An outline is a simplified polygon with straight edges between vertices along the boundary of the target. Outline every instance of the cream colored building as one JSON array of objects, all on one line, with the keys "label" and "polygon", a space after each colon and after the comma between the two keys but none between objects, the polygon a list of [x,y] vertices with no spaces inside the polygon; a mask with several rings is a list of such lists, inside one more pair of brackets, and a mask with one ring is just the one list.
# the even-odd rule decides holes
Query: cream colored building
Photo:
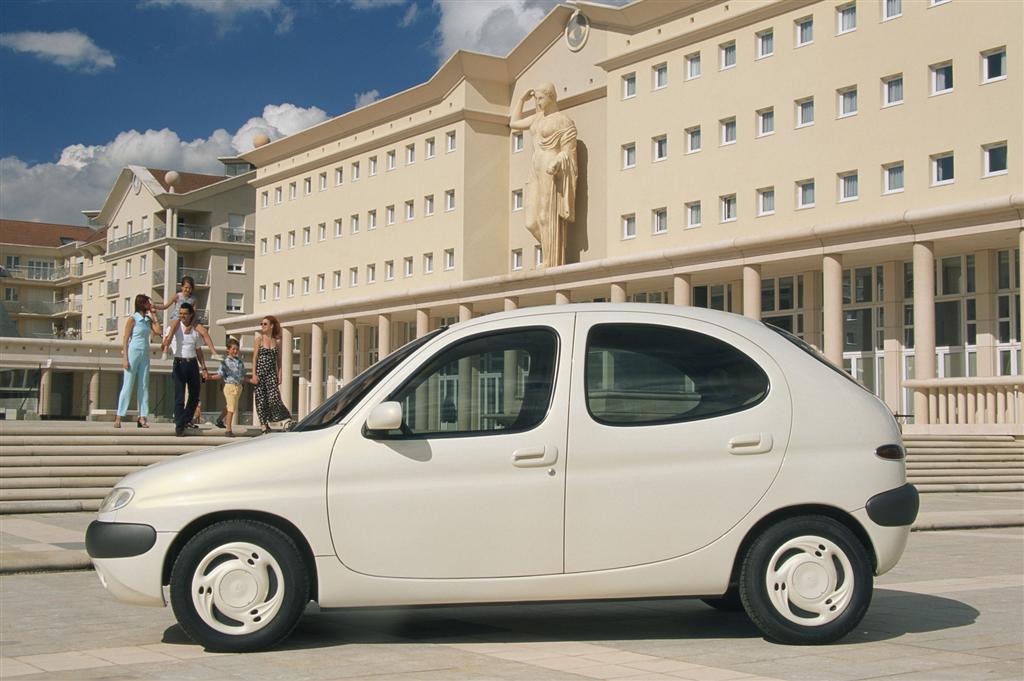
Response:
[{"label": "cream colored building", "polygon": [[[285,394],[304,414],[355,373],[406,340],[442,323],[515,307],[595,300],[630,300],[716,307],[768,321],[803,337],[881,396],[897,414],[913,414],[917,429],[1020,430],[1020,249],[1022,237],[1023,3],[950,0],[777,1],[715,2],[639,0],[619,9],[585,3],[555,8],[505,59],[458,52],[426,83],[244,154],[256,170],[256,264],[254,313],[220,321],[232,331],[250,332],[264,313],[280,317],[289,341],[300,337],[297,390],[286,380]],[[576,122],[580,174],[565,266],[547,267],[523,223],[522,198],[534,141],[509,130],[510,110],[527,89],[554,82],[561,110]]]}]

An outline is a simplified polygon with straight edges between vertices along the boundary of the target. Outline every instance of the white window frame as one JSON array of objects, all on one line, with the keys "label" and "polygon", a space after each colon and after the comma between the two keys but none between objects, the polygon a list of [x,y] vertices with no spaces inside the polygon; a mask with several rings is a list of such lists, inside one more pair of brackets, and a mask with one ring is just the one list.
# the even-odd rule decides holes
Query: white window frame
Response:
[{"label": "white window frame", "polygon": [[349,267],[349,287],[357,287],[359,284],[358,267]]},{"label": "white window frame", "polygon": [[335,270],[333,273],[333,289],[341,289],[343,285],[342,270]]},{"label": "white window frame", "polygon": [[511,252],[511,260],[510,267],[512,271],[518,271],[523,269],[523,253],[522,249],[513,249]]},{"label": "white window frame", "polygon": [[360,230],[360,222],[358,214],[352,214],[350,217],[350,234],[358,234]]},{"label": "white window frame", "polygon": [[287,280],[287,297],[291,298],[295,296],[295,284],[294,280]]},{"label": "white window frame", "polygon": [[891,14],[889,12],[888,0],[881,0],[882,21],[884,22],[901,17],[903,15],[902,4],[902,0],[895,0],[897,7],[897,11]]},{"label": "white window frame", "polygon": [[[775,134],[775,128],[774,107],[767,107],[756,111],[757,138],[770,136]],[[765,121],[770,114],[771,129],[766,131],[765,128]]]},{"label": "white window frame", "polygon": [[621,146],[622,154],[622,169],[625,170],[631,169],[636,167],[636,148],[635,143],[631,142]]},{"label": "white window frame", "polygon": [[433,256],[433,252],[423,253],[423,264],[422,268],[424,274],[429,274],[433,273],[434,269]]},{"label": "white window frame", "polygon": [[384,265],[385,281],[391,281],[395,279],[394,260],[389,260],[385,261]]},{"label": "white window frame", "polygon": [[291,229],[288,233],[288,249],[294,249],[297,244],[296,231]]},{"label": "white window frame", "polygon": [[[883,195],[903,193],[905,190],[906,178],[905,165],[902,160],[883,164],[882,169],[883,175],[882,179]],[[893,188],[890,183],[891,177],[889,172],[897,167],[901,169],[902,186],[897,188]]]},{"label": "white window frame", "polygon": [[456,131],[452,130],[446,132],[446,153],[450,153],[456,151],[457,147],[457,142]]},{"label": "white window frame", "polygon": [[455,269],[455,253],[454,249],[444,249],[444,271],[450,271]]},{"label": "white window frame", "polygon": [[308,196],[312,194],[312,177],[307,177],[303,179],[304,195]]},{"label": "white window frame", "polygon": [[636,76],[635,71],[622,76],[621,82],[622,84],[622,88],[621,92],[623,101],[624,100],[635,98],[637,94],[636,81]]},{"label": "white window frame", "polygon": [[[856,170],[842,172],[837,174],[837,182],[838,180],[837,190],[838,202],[843,203],[855,201],[859,199],[859,172]],[[849,195],[846,194],[846,184],[845,180],[854,176],[857,186],[857,190],[855,194]]]},{"label": "white window frame", "polygon": [[386,206],[385,211],[385,224],[389,226],[395,224],[396,219],[395,210],[394,204]]},{"label": "white window frame", "polygon": [[[837,98],[837,118],[848,118],[857,115],[859,107],[858,96],[858,89],[856,85],[839,88],[836,92]],[[853,106],[852,110],[845,110],[846,96],[853,93]]]},{"label": "white window frame", "polygon": [[652,146],[652,162],[658,162],[666,160],[668,157],[668,144],[667,135],[662,134],[651,138]]},{"label": "white window frame", "polygon": [[515,131],[512,136],[512,149],[513,153],[518,153],[524,151],[524,134],[520,131]]},{"label": "white window frame", "polygon": [[377,213],[376,209],[371,209],[367,211],[367,230],[373,230],[377,228]]},{"label": "white window frame", "polygon": [[534,245],[535,266],[539,267],[543,264],[544,260],[542,247],[539,245]]},{"label": "white window frame", "polygon": [[[772,215],[776,212],[775,205],[775,190],[773,185],[768,187],[764,187],[757,190],[757,199],[758,215],[759,217]],[[767,195],[770,195],[772,204],[770,209],[765,206]]]},{"label": "white window frame", "polygon": [[[938,77],[939,71],[949,67],[951,76],[955,76],[952,70],[953,66],[952,60],[946,60],[944,61],[929,65],[930,96],[939,96],[949,94],[954,91],[954,85],[942,90],[938,90]],[[955,85],[955,77],[953,79]]]},{"label": "white window frame", "polygon": [[321,222],[323,223],[318,223],[318,241],[322,242],[327,240],[327,226],[325,222]]},{"label": "white window frame", "polygon": [[[773,56],[774,52],[774,33],[773,26],[755,33],[756,49],[756,58],[757,60]],[[770,43],[769,49],[765,50],[766,38]]]},{"label": "white window frame", "polygon": [[311,244],[311,226],[307,226],[303,228],[303,245],[307,246]]},{"label": "white window frame", "polygon": [[[902,72],[881,78],[882,92],[881,98],[882,100],[882,107],[886,108],[903,104],[905,99],[905,85]],[[900,80],[900,87],[901,95],[899,100],[890,100],[890,84]]]},{"label": "white window frame", "polygon": [[281,234],[276,234],[274,237],[274,252],[281,252],[282,248],[282,239]]},{"label": "white window frame", "polygon": [[621,215],[622,240],[628,240],[635,239],[637,235],[636,228],[636,218],[635,213]]},{"label": "white window frame", "polygon": [[651,225],[652,235],[668,234],[668,211],[666,207],[661,207],[652,210],[651,215]]},{"label": "white window frame", "polygon": [[334,237],[339,238],[343,237],[344,231],[344,222],[342,218],[338,218],[334,220],[335,231],[334,229]]},{"label": "white window frame", "polygon": [[297,197],[297,182],[291,182],[289,185],[289,200],[295,200]]},{"label": "white window frame", "polygon": [[[1005,45],[987,50],[980,53],[981,57],[981,79],[982,84],[986,84],[1001,81],[1007,79],[1008,63],[1006,54],[1007,50]],[[1003,53],[1003,74],[998,76],[990,77],[989,72],[989,57],[993,56],[1000,53]]]},{"label": "white window frame", "polygon": [[376,155],[368,157],[368,175],[372,177],[376,176],[378,171],[378,159]]},{"label": "white window frame", "polygon": [[311,291],[310,286],[310,276],[306,276],[301,278],[302,291],[302,295],[309,295],[310,291]]},{"label": "white window frame", "polygon": [[454,211],[456,207],[455,198],[455,189],[445,190],[445,211],[448,212]]},{"label": "white window frame", "polygon": [[[1008,174],[1008,144],[1006,139],[1001,141],[995,142],[982,145],[982,177],[985,178],[1001,176]],[[1001,170],[991,171],[991,162],[990,151],[998,148],[1002,148],[1007,150],[1007,167]]]},{"label": "white window frame", "polygon": [[267,285],[259,285],[259,300],[262,304],[267,301]]},{"label": "white window frame", "polygon": [[424,216],[427,217],[434,215],[434,194],[424,195]]},{"label": "white window frame", "polygon": [[326,273],[319,273],[317,276],[317,292],[321,293],[326,291]]},{"label": "white window frame", "polygon": [[340,166],[335,168],[335,186],[342,186],[344,178],[343,168],[344,167]]},{"label": "white window frame", "polygon": [[[810,96],[795,100],[796,129],[805,128],[814,125],[815,121],[814,102],[814,97]],[[803,117],[804,111],[804,105],[809,103],[811,106],[811,117],[810,121],[805,121]]]},{"label": "white window frame", "polygon": [[[843,35],[851,33],[857,30],[857,11],[856,2],[850,2],[836,7],[836,35]],[[852,13],[853,21],[853,25],[848,28],[843,28],[843,20],[848,12]]]},{"label": "white window frame", "polygon": [[265,191],[261,193],[261,208],[269,208],[269,191]]},{"label": "white window frame", "polygon": [[[720,146],[726,146],[735,144],[738,136],[738,132],[735,115],[732,117],[724,118],[719,121],[720,127]],[[731,140],[727,139],[727,132],[731,129],[733,136]]]},{"label": "white window frame", "polygon": [[[719,44],[719,61],[720,71],[728,70],[736,67],[738,59],[737,48],[735,39]],[[729,53],[729,47],[732,51],[732,64],[726,64],[726,60]]]},{"label": "white window frame", "polygon": [[415,164],[415,143],[410,143],[405,146],[406,153],[406,157],[405,161],[406,165],[410,165]]},{"label": "white window frame", "polygon": [[[688,202],[685,204],[687,216],[687,228],[696,228],[702,226],[702,218],[701,201],[697,200],[697,201]],[[697,220],[694,222],[694,216],[696,213]]]},{"label": "white window frame", "polygon": [[685,58],[686,68],[686,80],[694,80],[700,78],[702,74],[701,55],[701,51],[688,54]]},{"label": "white window frame", "polygon": [[[226,268],[228,273],[245,273],[245,258],[244,254],[228,254]],[[237,258],[234,263],[232,262],[233,258]]]},{"label": "white window frame", "polygon": [[376,268],[375,264],[366,264],[366,281],[367,285],[376,283]]},{"label": "white window frame", "polygon": [[512,212],[523,210],[524,206],[524,198],[522,189],[517,189],[512,191]]},{"label": "white window frame", "polygon": [[412,256],[408,256],[403,259],[403,277],[409,277],[413,276],[414,260]]},{"label": "white window frame", "polygon": [[[687,143],[687,154],[697,153],[701,151],[702,147],[702,140],[701,125],[693,126],[685,130]],[[696,140],[696,145],[693,144]]]},{"label": "white window frame", "polygon": [[327,175],[326,171],[319,174],[319,191],[325,191],[328,187]]},{"label": "white window frame", "polygon": [[404,202],[405,208],[405,218],[406,222],[414,220],[415,217],[414,200],[408,200]]},{"label": "white window frame", "polygon": [[[814,20],[812,15],[808,15],[794,20],[795,37],[794,42],[795,47],[798,48],[813,44],[814,42]],[[802,29],[805,25],[809,25],[810,29],[810,38],[806,40],[802,40]]]},{"label": "white window frame", "polygon": [[[812,208],[816,206],[816,187],[814,178],[808,178],[808,179],[796,181],[796,210],[802,210]],[[813,200],[809,202],[804,202],[805,189],[809,186],[813,194]]]},{"label": "white window frame", "polygon": [[389,171],[395,170],[397,166],[397,154],[395,149],[386,152],[386,170]]},{"label": "white window frame", "polygon": [[260,255],[263,256],[268,254],[268,238],[261,238],[260,243]]},{"label": "white window frame", "polygon": [[738,206],[737,197],[735,193],[732,194],[722,195],[719,197],[720,213],[720,223],[728,223],[735,222],[738,217]]},{"label": "white window frame", "polygon": [[275,205],[281,204],[283,201],[283,188],[279,186],[275,188]]},{"label": "white window frame", "polygon": [[436,155],[436,143],[434,137],[430,137],[425,139],[425,151],[424,155],[425,159],[433,159]]},{"label": "white window frame", "polygon": [[[948,151],[930,155],[930,178],[931,182],[930,186],[934,187],[951,185],[955,183],[955,156],[953,151]],[[941,180],[938,177],[940,162],[947,158],[953,158],[953,177]]]},{"label": "white window frame", "polygon": [[280,300],[281,296],[280,282],[274,282],[273,287],[273,300]]},{"label": "white window frame", "polygon": [[664,89],[668,87],[668,62],[663,62],[652,66],[652,90],[655,91]]}]

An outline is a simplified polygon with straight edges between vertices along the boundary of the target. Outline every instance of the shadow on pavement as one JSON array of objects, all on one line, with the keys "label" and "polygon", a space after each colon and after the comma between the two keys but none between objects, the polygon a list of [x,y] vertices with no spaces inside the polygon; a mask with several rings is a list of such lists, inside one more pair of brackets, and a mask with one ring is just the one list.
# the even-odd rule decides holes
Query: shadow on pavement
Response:
[{"label": "shadow on pavement", "polygon": [[[293,633],[276,650],[314,649],[348,644],[459,643],[489,642],[500,643],[551,641],[603,642],[628,640],[757,638],[762,636],[744,613],[719,612],[694,599],[660,599],[656,600],[534,604],[435,606],[392,608],[361,608],[322,610],[311,604]],[[953,599],[910,592],[876,589],[871,607],[858,628],[838,643],[845,644],[886,640],[907,634],[936,631],[971,625],[980,613],[976,609]],[[163,643],[195,645],[176,624],[164,631]]]}]

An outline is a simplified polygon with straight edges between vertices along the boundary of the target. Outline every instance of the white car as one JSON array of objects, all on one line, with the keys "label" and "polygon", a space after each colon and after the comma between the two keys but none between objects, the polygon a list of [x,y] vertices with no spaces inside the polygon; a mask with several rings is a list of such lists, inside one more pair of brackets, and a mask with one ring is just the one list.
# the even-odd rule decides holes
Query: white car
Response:
[{"label": "white car", "polygon": [[329,607],[694,596],[722,609],[744,609],[768,638],[792,644],[836,641],[860,622],[871,600],[873,578],[897,564],[918,510],[917,490],[907,483],[900,429],[884,404],[793,336],[756,321],[721,312],[665,305],[584,304],[533,308],[487,316],[430,333],[379,361],[331,397],[293,430],[186,455],[129,475],[108,496],[87,533],[87,546],[103,585],[119,600],[153,607],[170,604],[187,635],[210,649],[247,652],[272,646],[290,634],[310,599]]}]

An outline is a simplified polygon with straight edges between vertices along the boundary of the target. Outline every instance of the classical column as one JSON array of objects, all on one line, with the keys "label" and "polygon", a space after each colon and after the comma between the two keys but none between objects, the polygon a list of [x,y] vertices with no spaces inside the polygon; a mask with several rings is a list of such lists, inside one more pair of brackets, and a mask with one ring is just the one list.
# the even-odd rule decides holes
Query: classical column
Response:
[{"label": "classical column", "polygon": [[467,321],[473,318],[473,309],[471,303],[460,303],[458,309],[458,314],[459,322]]},{"label": "classical column", "polygon": [[821,335],[821,280],[818,269],[803,272],[804,292],[803,298],[804,338],[807,343],[823,352],[823,347]]},{"label": "classical column", "polygon": [[673,304],[683,306],[692,306],[692,285],[691,274],[681,274],[673,275]]},{"label": "classical column", "polygon": [[823,275],[822,298],[823,322],[823,337],[824,354],[826,358],[839,368],[843,367],[842,268],[842,254],[826,254],[823,258]]},{"label": "classical column", "polygon": [[[919,242],[913,244],[913,287],[915,348],[914,375],[915,379],[928,379],[936,377],[935,336],[935,282],[934,249],[932,242]],[[928,399],[926,394],[916,390],[914,399],[915,411],[915,425],[930,423]]]},{"label": "classical column", "polygon": [[324,376],[324,364],[323,360],[324,346],[324,328],[322,323],[313,323],[311,327],[310,348],[310,374],[311,390],[309,400],[309,411],[315,410],[323,402]]},{"label": "classical column", "polygon": [[882,301],[884,313],[883,340],[883,352],[884,382],[882,392],[884,400],[893,413],[901,413],[901,395],[902,375],[901,368],[903,351],[902,324],[902,263],[898,261],[883,262],[884,297]]},{"label": "classical column", "polygon": [[38,402],[37,413],[41,418],[50,415],[50,406],[52,387],[52,373],[53,371],[51,366],[46,366],[41,369],[40,385],[38,395]]},{"label": "classical column", "polygon": [[290,411],[294,410],[292,379],[293,355],[293,338],[291,329],[282,326],[281,349],[281,372],[282,378],[280,388],[282,400],[285,405]]},{"label": "classical column", "polygon": [[355,367],[356,363],[355,350],[355,338],[356,328],[354,319],[345,319],[343,322],[343,343],[342,354],[343,370],[342,377],[343,385],[349,383],[355,376]]},{"label": "classical column", "polygon": [[90,372],[89,378],[88,395],[88,403],[86,411],[86,416],[87,420],[91,420],[91,416],[92,410],[99,408],[101,373],[99,369],[95,369]]},{"label": "classical column", "polygon": [[519,306],[519,302],[518,297],[505,297],[503,303],[504,301],[504,311],[508,312],[509,311],[517,310]]},{"label": "classical column", "polygon": [[309,413],[310,375],[308,367],[311,355],[310,348],[310,336],[307,334],[300,334],[299,358],[298,391],[298,414],[299,418],[303,418]]},{"label": "classical column", "polygon": [[974,252],[975,272],[975,294],[976,317],[977,377],[989,377],[997,375],[997,354],[996,349],[998,320],[996,312],[996,269],[994,265],[995,252],[987,250]]},{"label": "classical column", "polygon": [[555,305],[565,305],[571,303],[571,296],[569,291],[564,290],[556,291],[555,298]]},{"label": "classical column", "polygon": [[760,320],[762,311],[761,306],[761,274],[759,265],[744,265],[742,273],[743,275],[742,292],[743,306],[742,311],[743,315],[751,319]]},{"label": "classical column", "polygon": [[610,302],[615,303],[622,303],[626,302],[626,283],[612,283],[610,287]]},{"label": "classical column", "polygon": [[738,314],[742,314],[743,298],[743,280],[741,279],[737,281],[729,282],[728,290],[730,298],[729,305],[729,311]]},{"label": "classical column", "polygon": [[176,209],[168,207],[165,211],[166,235],[168,238],[172,238],[176,236],[176,220],[177,214]]},{"label": "classical column", "polygon": [[[177,255],[176,249],[169,244],[164,246],[164,265],[163,269],[164,281],[164,291],[163,302],[166,302],[176,295]],[[163,310],[163,326],[166,329],[170,321],[171,309]]]},{"label": "classical column", "polygon": [[416,337],[419,338],[429,333],[429,309],[423,308],[418,308],[416,311]]},{"label": "classical column", "polygon": [[339,331],[334,329],[325,328],[326,341],[327,345],[327,358],[325,366],[326,382],[326,389],[325,398],[331,395],[337,390],[338,362],[339,345],[340,345]]},{"label": "classical column", "polygon": [[378,314],[378,361],[391,353],[391,314]]}]

